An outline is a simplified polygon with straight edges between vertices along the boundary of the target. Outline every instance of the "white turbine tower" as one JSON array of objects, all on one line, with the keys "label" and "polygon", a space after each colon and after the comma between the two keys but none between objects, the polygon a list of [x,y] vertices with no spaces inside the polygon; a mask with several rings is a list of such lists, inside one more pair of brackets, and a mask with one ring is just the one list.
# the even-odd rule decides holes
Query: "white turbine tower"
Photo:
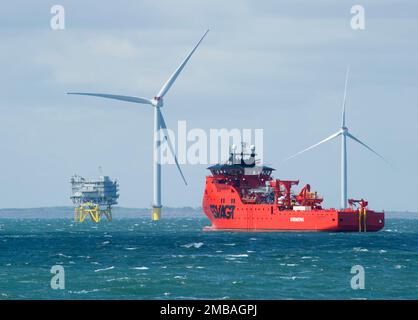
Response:
[{"label": "white turbine tower", "polygon": [[208,29],[195,46],[186,57],[180,65],[174,72],[163,86],[155,97],[151,99],[147,98],[99,93],[91,93],[69,92],[68,94],[92,96],[112,99],[141,104],[147,104],[154,107],[154,127],[153,146],[154,150],[153,155],[153,199],[152,220],[159,220],[161,216],[161,210],[162,206],[161,199],[161,163],[160,158],[161,154],[159,137],[160,131],[164,136],[164,138],[174,158],[176,165],[185,184],[188,185],[181,170],[171,142],[167,132],[167,127],[164,118],[160,109],[163,107],[163,99],[172,86],[192,55],[209,31]]},{"label": "white turbine tower", "polygon": [[371,148],[350,133],[348,128],[346,126],[346,118],[345,114],[347,93],[347,89],[349,74],[349,68],[347,68],[342,108],[342,116],[341,129],[337,132],[317,143],[285,159],[288,160],[297,156],[320,145],[337,137],[341,136],[341,201],[341,209],[347,208],[348,195],[347,194],[347,147],[346,143],[348,138],[350,138],[381,158],[386,161],[383,157]]}]

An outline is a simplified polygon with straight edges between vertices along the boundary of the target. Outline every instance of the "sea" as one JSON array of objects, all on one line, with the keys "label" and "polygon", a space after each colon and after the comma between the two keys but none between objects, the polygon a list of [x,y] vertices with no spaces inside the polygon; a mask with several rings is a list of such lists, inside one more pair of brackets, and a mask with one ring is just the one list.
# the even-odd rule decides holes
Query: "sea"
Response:
[{"label": "sea", "polygon": [[156,223],[147,218],[129,219],[116,219],[111,221],[75,223],[68,219],[0,219],[0,299],[253,299],[418,299],[418,219],[387,219],[385,229],[376,233],[261,233],[205,232],[201,229],[209,224],[207,218],[186,218],[164,218]]}]

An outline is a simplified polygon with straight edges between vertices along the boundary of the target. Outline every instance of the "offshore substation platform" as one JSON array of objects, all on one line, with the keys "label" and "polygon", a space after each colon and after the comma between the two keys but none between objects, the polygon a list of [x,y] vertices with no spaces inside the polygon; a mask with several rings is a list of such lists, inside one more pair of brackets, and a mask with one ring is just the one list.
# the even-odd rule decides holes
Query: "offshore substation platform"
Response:
[{"label": "offshore substation platform", "polygon": [[86,179],[78,175],[74,175],[71,179],[72,189],[71,199],[74,205],[74,222],[84,222],[86,218],[90,217],[91,220],[97,223],[104,217],[110,222],[112,219],[112,206],[117,204],[117,201],[119,197],[118,190],[119,186],[117,180],[113,181],[107,176],[101,176],[96,180],[92,180]]}]

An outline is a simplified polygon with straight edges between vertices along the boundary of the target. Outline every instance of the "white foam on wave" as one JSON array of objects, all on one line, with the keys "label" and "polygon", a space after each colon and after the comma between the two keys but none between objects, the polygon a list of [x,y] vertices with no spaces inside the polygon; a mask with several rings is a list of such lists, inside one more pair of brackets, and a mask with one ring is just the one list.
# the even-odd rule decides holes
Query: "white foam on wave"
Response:
[{"label": "white foam on wave", "polygon": [[242,258],[249,257],[249,255],[247,254],[230,254],[225,256],[228,258]]},{"label": "white foam on wave", "polygon": [[86,294],[90,293],[97,292],[100,290],[98,289],[91,289],[93,290],[89,290],[73,291],[69,291],[70,293],[77,294]]},{"label": "white foam on wave", "polygon": [[368,252],[369,250],[365,248],[358,247],[354,247],[353,250],[353,251],[358,252]]},{"label": "white foam on wave", "polygon": [[289,280],[304,279],[309,279],[310,277],[293,276],[292,276],[280,276],[281,279]]},{"label": "white foam on wave", "polygon": [[136,270],[149,270],[149,268],[144,266],[140,266],[142,267],[134,267],[131,269]]},{"label": "white foam on wave", "polygon": [[198,242],[194,243],[191,243],[183,245],[181,246],[187,248],[192,248],[192,247],[197,249],[203,246],[205,244],[202,242]]},{"label": "white foam on wave", "polygon": [[116,267],[112,266],[111,267],[99,269],[94,270],[94,272],[99,272],[104,271],[111,270],[115,268]]},{"label": "white foam on wave", "polygon": [[128,277],[121,277],[119,278],[115,278],[107,279],[106,282],[120,281],[123,280],[130,280],[130,278]]}]

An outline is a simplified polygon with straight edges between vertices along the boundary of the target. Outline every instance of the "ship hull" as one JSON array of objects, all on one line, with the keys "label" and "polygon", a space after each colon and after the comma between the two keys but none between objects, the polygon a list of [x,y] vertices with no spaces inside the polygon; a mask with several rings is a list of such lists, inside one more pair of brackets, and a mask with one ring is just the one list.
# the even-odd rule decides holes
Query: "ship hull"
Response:
[{"label": "ship hull", "polygon": [[320,209],[299,211],[291,210],[279,210],[279,206],[272,204],[247,204],[243,203],[234,188],[227,186],[214,186],[209,183],[206,186],[205,194],[203,200],[203,208],[204,212],[211,222],[213,224],[203,230],[208,231],[222,231],[269,232],[273,231],[304,232],[372,232],[381,230],[384,226],[384,213],[366,209],[355,210],[349,209],[340,210],[334,209]]},{"label": "ship hull", "polygon": [[298,213],[290,212],[282,212],[275,214],[270,218],[246,218],[242,219],[238,222],[226,222],[216,220],[207,214],[213,225],[204,228],[204,231],[227,231],[256,232],[270,232],[274,231],[289,232],[375,232],[381,230],[384,226],[384,214],[375,212],[367,212],[365,219],[364,213],[352,212],[348,217],[346,212],[342,213],[337,211],[333,212],[328,212],[315,211],[311,212]]}]

